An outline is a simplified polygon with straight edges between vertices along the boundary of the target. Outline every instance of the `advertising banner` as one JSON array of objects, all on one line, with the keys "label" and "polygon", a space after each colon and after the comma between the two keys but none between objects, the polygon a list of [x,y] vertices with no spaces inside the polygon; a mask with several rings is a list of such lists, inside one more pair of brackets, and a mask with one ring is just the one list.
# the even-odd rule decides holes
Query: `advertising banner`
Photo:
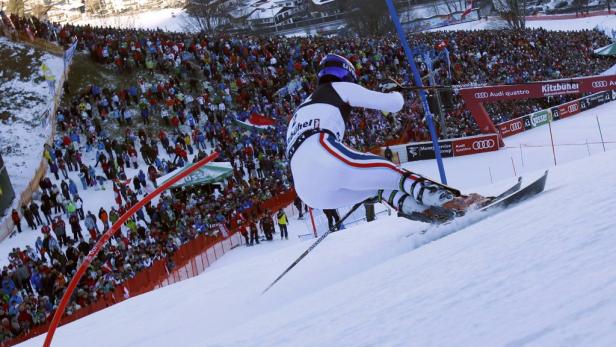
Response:
[{"label": "advertising banner", "polygon": [[[406,146],[407,155],[408,161],[413,161],[429,159],[434,159],[435,157],[434,147],[432,142],[420,142],[418,143],[413,143]],[[439,145],[441,150],[442,157],[453,157],[452,143],[449,139],[448,141],[439,141]]]},{"label": "advertising banner", "polygon": [[460,156],[481,153],[486,152],[497,151],[499,148],[498,135],[493,134],[491,135],[479,136],[466,138],[456,139],[453,143],[453,153],[455,157]]},{"label": "advertising banner", "polygon": [[498,124],[497,127],[502,137],[507,137],[524,131],[532,128],[546,124],[550,119],[555,120],[563,119],[616,99],[616,91],[607,91],[594,94],[554,107],[527,115]]},{"label": "advertising banner", "polygon": [[75,51],[77,47],[77,41],[76,41],[65,51],[64,56],[64,62],[65,70],[67,66],[69,66],[75,53]]},{"label": "advertising banner", "polygon": [[612,100],[612,93],[613,92],[609,91],[608,92],[598,93],[585,97],[587,101],[588,107],[586,108],[590,109],[603,104],[607,102]]},{"label": "advertising banner", "polygon": [[530,122],[533,128],[536,127],[546,124],[551,120],[549,110],[543,110],[536,112],[529,115],[530,119]]},{"label": "advertising banner", "polygon": [[608,75],[606,76],[595,76],[556,80],[529,83],[525,84],[503,85],[468,88],[459,88],[460,95],[462,96],[466,103],[480,102],[482,103],[500,100],[507,100],[537,98],[541,98],[554,95],[574,94],[585,93],[596,93],[616,88],[616,75]]},{"label": "advertising banner", "polygon": [[511,136],[517,134],[526,130],[527,128],[525,120],[527,120],[530,128],[530,121],[528,116],[524,116],[507,121],[499,124],[497,127],[502,137],[506,137]]},{"label": "advertising banner", "polygon": [[551,111],[553,119],[557,120],[569,117],[575,115],[581,111],[580,104],[580,100],[574,100],[574,101],[563,104],[552,108]]},{"label": "advertising banner", "polygon": [[[499,141],[498,134],[489,134],[462,138],[438,141],[441,148],[441,153],[443,157],[452,157],[487,152],[499,150]],[[418,143],[413,143],[406,145],[407,157],[407,161],[414,161],[430,159],[435,159],[435,154],[432,142],[422,142]]]}]

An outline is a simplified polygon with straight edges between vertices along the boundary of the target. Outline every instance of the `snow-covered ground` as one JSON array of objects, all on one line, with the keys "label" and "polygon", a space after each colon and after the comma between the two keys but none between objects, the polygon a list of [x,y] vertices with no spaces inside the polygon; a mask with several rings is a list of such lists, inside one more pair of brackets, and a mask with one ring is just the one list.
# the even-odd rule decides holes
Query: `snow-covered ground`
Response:
[{"label": "snow-covered ground", "polygon": [[89,25],[101,27],[107,27],[107,26],[133,29],[133,28],[153,30],[158,29],[175,32],[196,31],[199,30],[190,29],[190,25],[186,22],[187,16],[184,9],[178,8],[168,8],[158,10],[146,11],[139,13],[109,17],[95,17],[89,18],[85,17],[75,22],[75,24],[84,25]]},{"label": "snow-covered ground", "polygon": [[[604,32],[607,36],[612,37],[612,30],[616,30],[616,16],[612,15],[606,15],[583,18],[554,20],[527,20],[525,25],[529,28],[543,28],[547,30],[562,31],[568,31],[591,30],[596,28]],[[433,31],[468,30],[489,30],[502,28],[506,27],[506,22],[498,18],[493,17],[489,17],[481,20],[458,24],[430,30]]]},{"label": "snow-covered ground", "polygon": [[[0,117],[0,148],[11,182],[18,198],[32,178],[41,161],[44,144],[51,133],[51,129],[48,123],[44,123],[43,114],[50,109],[53,99],[40,67],[43,62],[49,67],[58,82],[63,72],[63,59],[54,55],[44,53],[24,45],[14,43],[0,36],[0,52],[11,52],[11,61],[0,70]],[[26,72],[27,76],[20,73]]]},{"label": "snow-covered ground", "polygon": [[[85,25],[118,27],[122,28],[157,29],[162,29],[166,31],[183,32],[199,31],[189,24],[185,10],[180,8],[168,8],[164,9],[146,11],[139,13],[109,17],[84,17],[76,21],[75,24]],[[543,28],[547,30],[560,30],[571,31],[598,28],[611,37],[611,30],[616,30],[616,16],[606,15],[575,19],[551,20],[527,20],[526,25],[530,28]],[[433,29],[430,31],[457,30],[486,30],[497,29],[506,27],[506,22],[496,17],[488,17],[481,20],[469,22]],[[300,30],[288,36],[305,36],[304,30]],[[417,13],[425,15],[423,6]],[[426,10],[433,11],[433,7],[427,6]],[[420,17],[416,14],[415,18]]]},{"label": "snow-covered ground", "polygon": [[[599,117],[605,141],[616,142],[616,103],[608,103],[577,116],[554,122],[553,127],[558,165],[554,167],[550,147],[522,147],[524,167],[521,163],[519,144],[547,146],[550,142],[546,125],[507,139],[508,150],[445,160],[450,184],[486,194],[494,193],[514,182],[511,157],[528,182],[547,168],[551,168],[546,192],[542,196],[438,240],[444,230],[432,231],[425,235],[412,235],[424,228],[423,224],[393,217],[379,217],[377,221],[352,227],[330,236],[267,294],[261,296],[261,290],[310,245],[294,236],[306,232],[304,224],[291,219],[290,241],[276,241],[255,247],[236,249],[223,257],[202,275],[131,299],[60,328],[56,334],[54,346],[82,346],[84,336],[89,337],[89,346],[317,346],[611,346],[616,344],[614,313],[616,309],[616,252],[616,222],[613,217],[613,206],[616,201],[616,144],[608,142],[605,153],[600,143],[586,146],[585,141],[599,142],[595,116]],[[434,177],[436,170],[433,160],[407,164],[414,170]],[[40,346],[41,336],[24,342],[23,346]],[[495,184],[491,185],[487,167],[491,167]]]}]

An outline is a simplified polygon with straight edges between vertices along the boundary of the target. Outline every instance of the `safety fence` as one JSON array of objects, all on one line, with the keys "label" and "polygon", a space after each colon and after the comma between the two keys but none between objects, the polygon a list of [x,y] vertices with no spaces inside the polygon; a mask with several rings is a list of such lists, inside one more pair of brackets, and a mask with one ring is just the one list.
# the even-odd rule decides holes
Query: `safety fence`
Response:
[{"label": "safety fence", "polygon": [[[574,13],[550,14],[536,14],[538,15],[525,16],[526,21],[547,20],[559,20],[568,19],[585,18],[589,17],[610,15],[616,13],[616,11],[612,10],[599,9],[593,11]],[[604,8],[604,4],[600,4],[597,8]],[[562,11],[569,11],[572,9],[565,9]],[[558,10],[554,10],[551,12],[555,12]],[[590,8],[587,9],[590,10]]]},{"label": "safety fence", "polygon": [[[558,120],[570,117],[604,104],[616,99],[616,91],[604,91],[596,93],[559,105],[506,121],[496,125],[497,128],[503,138],[517,134],[533,128],[545,125]],[[604,81],[594,82],[604,84],[608,83]]]},{"label": "safety fence", "polygon": [[[203,239],[195,239],[185,245],[173,255],[172,259],[173,263],[173,267],[164,280],[158,282],[156,288],[163,287],[198,275],[205,271],[213,262],[232,249],[243,244],[244,240],[238,230],[229,230],[223,225],[219,225],[219,234],[224,236],[223,240],[218,240],[212,244],[207,244],[208,241]],[[260,208],[271,212],[272,213],[287,206],[292,203],[295,198],[296,194],[294,190],[289,190],[269,200],[262,202]]]},{"label": "safety fence", "polygon": [[[219,225],[214,235],[201,234],[194,239],[180,246],[169,259],[155,260],[150,267],[140,272],[133,278],[115,287],[113,291],[103,294],[97,301],[63,317],[59,325],[64,325],[135,296],[199,275],[214,262],[232,249],[242,244],[242,238],[239,230],[229,230],[223,225]],[[284,208],[293,202],[296,192],[292,189],[260,203],[260,208],[272,212]],[[27,334],[3,342],[0,346],[11,346],[47,332],[50,322],[33,327]]]}]

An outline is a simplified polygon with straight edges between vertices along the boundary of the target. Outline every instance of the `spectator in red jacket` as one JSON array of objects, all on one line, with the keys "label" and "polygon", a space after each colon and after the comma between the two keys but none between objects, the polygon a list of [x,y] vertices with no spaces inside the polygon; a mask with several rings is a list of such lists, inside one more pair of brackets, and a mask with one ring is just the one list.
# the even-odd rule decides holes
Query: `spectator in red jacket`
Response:
[{"label": "spectator in red jacket", "polygon": [[20,233],[22,232],[21,227],[21,218],[17,210],[13,208],[12,212],[11,217],[14,224],[17,228],[18,232]]}]

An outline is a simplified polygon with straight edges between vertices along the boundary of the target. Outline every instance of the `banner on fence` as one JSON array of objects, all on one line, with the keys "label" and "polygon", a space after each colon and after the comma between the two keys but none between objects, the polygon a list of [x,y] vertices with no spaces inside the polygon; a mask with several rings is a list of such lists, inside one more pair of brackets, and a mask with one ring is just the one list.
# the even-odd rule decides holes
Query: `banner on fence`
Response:
[{"label": "banner on fence", "polygon": [[498,134],[492,134],[486,136],[472,137],[456,139],[456,140],[452,142],[453,146],[453,154],[455,157],[460,156],[479,153],[495,151],[499,150],[498,139]]},{"label": "banner on fence", "polygon": [[77,41],[76,41],[65,51],[64,56],[64,65],[65,71],[70,64],[74,55],[77,45]]},{"label": "banner on fence", "polygon": [[597,93],[556,106],[533,113],[498,124],[497,128],[502,137],[508,137],[532,128],[547,124],[550,121],[554,121],[566,118],[616,99],[616,91],[607,91]]},{"label": "banner on fence", "polygon": [[[432,142],[421,142],[417,143],[408,144],[406,147],[408,161],[413,161],[429,159],[435,159],[435,154],[434,147]],[[451,141],[439,141],[439,145],[441,150],[442,157],[452,157],[453,155],[452,146]]]},{"label": "banner on fence", "polygon": [[[438,141],[441,148],[441,153],[443,157],[453,157],[499,150],[499,141],[497,133],[476,136],[444,140]],[[431,142],[420,142],[418,143],[411,143],[406,145],[407,161],[413,161],[431,159],[435,158],[434,148]]]},{"label": "banner on fence", "polygon": [[556,95],[588,93],[596,93],[610,90],[616,88],[616,75],[607,75],[605,76],[593,76],[559,80],[536,82],[523,84],[486,86],[471,88],[459,88],[460,95],[463,97],[466,103],[478,102],[483,103],[504,100],[539,98]]},{"label": "banner on fence", "polygon": [[580,106],[580,100],[574,100],[574,101],[563,104],[552,108],[551,111],[553,120],[557,120],[569,117],[575,115],[581,111]]},{"label": "banner on fence", "polygon": [[[513,135],[522,132],[531,127],[530,120],[528,116],[525,116],[517,118],[498,124],[497,128],[502,136],[505,137]],[[527,125],[528,122],[528,127]]]}]

